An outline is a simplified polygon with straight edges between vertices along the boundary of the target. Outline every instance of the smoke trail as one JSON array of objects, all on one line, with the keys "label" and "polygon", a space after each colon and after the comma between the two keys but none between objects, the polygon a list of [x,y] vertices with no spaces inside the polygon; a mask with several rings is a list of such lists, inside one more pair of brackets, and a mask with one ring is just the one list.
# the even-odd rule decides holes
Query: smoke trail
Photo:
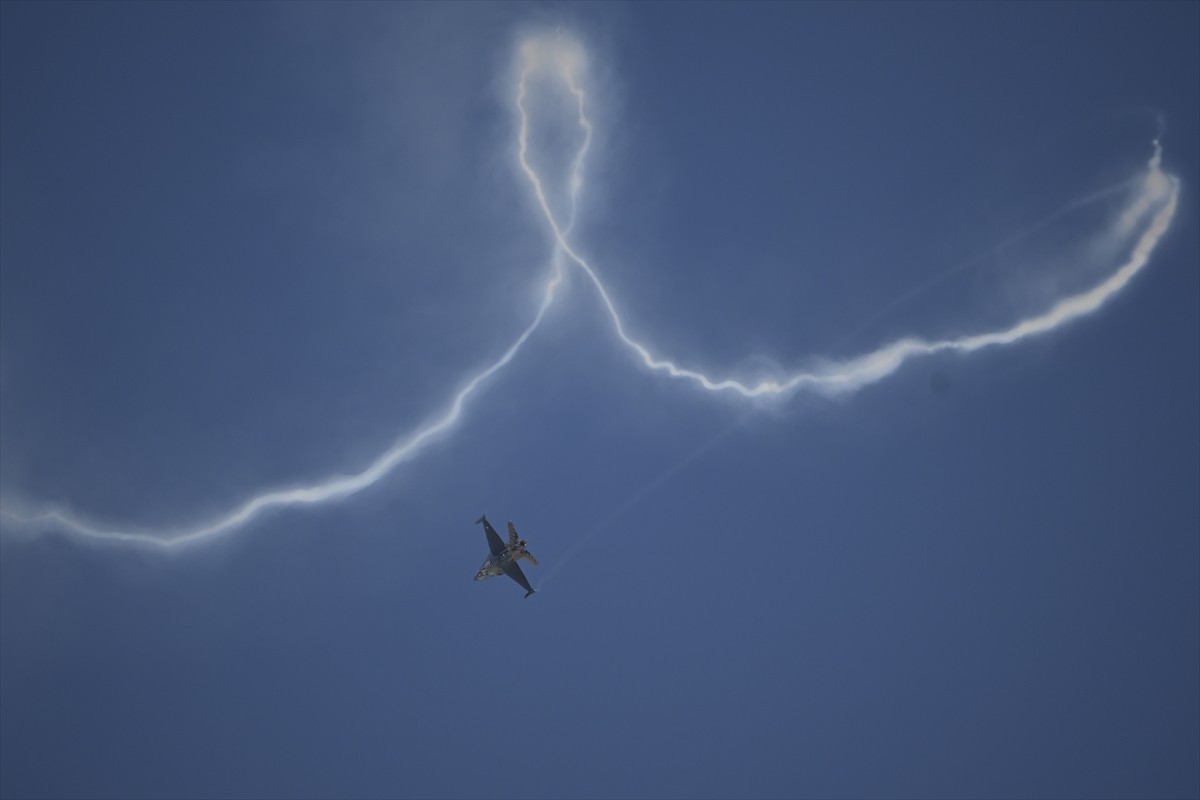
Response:
[{"label": "smoke trail", "polygon": [[[378,482],[399,464],[414,458],[432,440],[451,429],[461,417],[466,402],[487,379],[509,364],[541,323],[565,276],[565,259],[583,271],[607,311],[617,337],[636,354],[647,368],[685,380],[709,392],[732,392],[747,398],[786,397],[803,389],[829,395],[853,392],[889,375],[914,356],[950,351],[969,353],[988,347],[1010,344],[1048,332],[1094,312],[1125,287],[1148,262],[1176,212],[1180,182],[1161,171],[1161,150],[1158,141],[1138,193],[1109,233],[1130,237],[1148,214],[1154,214],[1132,248],[1128,259],[1107,279],[1088,291],[1059,300],[1049,310],[999,330],[944,340],[901,339],[852,359],[748,385],[733,378],[715,378],[654,355],[647,346],[630,337],[611,297],[592,265],[574,249],[568,238],[576,222],[578,203],[585,187],[584,170],[594,131],[585,110],[586,96],[579,79],[584,63],[582,48],[574,42],[559,35],[552,38],[528,37],[519,48],[520,69],[513,103],[519,118],[517,162],[531,189],[555,243],[550,277],[545,285],[542,301],[532,322],[496,361],[473,376],[437,418],[397,441],[358,474],[331,477],[302,487],[269,491],[255,496],[221,517],[173,535],[112,529],[56,507],[31,513],[0,506],[2,518],[35,529],[56,529],[91,539],[172,549],[235,532],[271,509],[324,503],[346,498]],[[529,120],[525,104],[529,76],[545,71],[560,80],[574,99],[582,140],[566,175],[570,210],[565,224],[560,224],[551,210],[541,177],[529,163]]]},{"label": "smoke trail", "polygon": [[474,376],[455,396],[444,413],[440,417],[397,442],[362,471],[352,475],[331,478],[309,486],[268,492],[256,496],[225,516],[178,535],[165,537],[145,532],[130,532],[104,528],[63,510],[53,509],[30,515],[6,509],[0,510],[3,516],[19,524],[55,528],[87,537],[131,544],[141,544],[173,548],[226,534],[242,527],[268,509],[287,506],[320,504],[352,495],[376,483],[399,464],[413,458],[433,438],[451,428],[460,419],[465,402],[481,384],[509,363],[540,324],[563,278],[562,265],[556,258],[552,276],[546,285],[544,295],[534,320],[509,347],[499,359]]},{"label": "smoke trail", "polygon": [[593,267],[573,248],[549,206],[541,179],[526,159],[528,117],[524,105],[526,80],[533,68],[549,62],[558,64],[559,76],[579,102],[580,125],[590,131],[591,124],[583,110],[585,96],[570,67],[550,59],[526,60],[516,101],[521,126],[519,160],[558,248],[585,273],[600,297],[619,339],[636,353],[646,367],[692,383],[711,392],[731,391],[748,398],[786,396],[803,388],[829,395],[850,393],[890,375],[912,356],[948,351],[968,353],[993,345],[1011,344],[1031,336],[1046,333],[1094,311],[1128,284],[1132,277],[1146,265],[1153,250],[1168,229],[1177,207],[1179,181],[1161,171],[1161,147],[1157,139],[1140,191],[1118,221],[1115,229],[1118,234],[1128,234],[1154,207],[1159,210],[1133,248],[1131,256],[1109,279],[1089,291],[1062,300],[1044,314],[1020,321],[1007,329],[947,340],[929,341],[915,338],[898,340],[858,357],[815,371],[797,371],[789,376],[748,385],[733,378],[714,378],[653,354],[647,346],[630,337],[612,299]]},{"label": "smoke trail", "polygon": [[[934,287],[977,266],[1021,241],[1049,227],[1077,210],[1113,197],[1120,193],[1130,191],[1138,182],[1138,178],[1121,181],[1071,201],[1044,217],[1021,230],[1006,237],[1000,242],[977,254],[946,268],[889,300],[855,327],[838,338],[837,344],[853,341],[857,336],[893,311]],[[1124,240],[1132,231],[1121,228],[1114,236],[1115,240]]]}]

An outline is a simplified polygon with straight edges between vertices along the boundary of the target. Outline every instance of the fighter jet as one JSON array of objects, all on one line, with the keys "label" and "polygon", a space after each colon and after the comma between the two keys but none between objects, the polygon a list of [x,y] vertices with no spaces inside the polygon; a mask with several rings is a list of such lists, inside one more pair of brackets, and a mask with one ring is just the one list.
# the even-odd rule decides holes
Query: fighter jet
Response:
[{"label": "fighter jet", "polygon": [[526,541],[519,538],[513,522],[508,521],[509,538],[507,544],[502,540],[484,515],[475,522],[483,524],[490,551],[490,554],[476,574],[474,580],[479,581],[501,574],[506,574],[526,590],[525,598],[535,593],[517,562],[521,559],[526,559],[534,565],[539,563],[526,549]]}]

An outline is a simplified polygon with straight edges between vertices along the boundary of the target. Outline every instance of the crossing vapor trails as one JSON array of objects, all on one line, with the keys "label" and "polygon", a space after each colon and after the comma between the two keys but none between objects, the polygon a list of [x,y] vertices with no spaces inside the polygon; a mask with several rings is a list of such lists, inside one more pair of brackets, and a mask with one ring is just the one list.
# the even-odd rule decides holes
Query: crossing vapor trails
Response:
[{"label": "crossing vapor trails", "polygon": [[[513,104],[518,120],[516,162],[530,189],[554,243],[550,273],[534,318],[497,360],[474,375],[432,421],[399,439],[359,473],[330,477],[303,487],[266,491],[247,500],[222,517],[170,534],[107,527],[57,507],[32,511],[6,503],[0,510],[7,523],[34,530],[58,530],[88,539],[173,549],[237,532],[269,509],[320,504],[346,498],[380,481],[398,465],[415,457],[436,437],[449,431],[461,417],[467,402],[484,382],[508,365],[541,324],[564,279],[566,266],[573,265],[583,274],[605,308],[616,336],[647,368],[690,383],[705,391],[732,393],[747,398],[788,397],[805,390],[830,395],[850,393],[890,375],[915,356],[946,352],[971,353],[988,347],[1008,345],[1051,331],[1096,311],[1120,291],[1145,267],[1176,213],[1180,188],[1178,180],[1161,170],[1161,147],[1156,139],[1153,154],[1126,207],[1105,235],[1126,241],[1128,256],[1105,280],[1085,292],[1061,298],[1049,308],[1002,329],[942,340],[902,338],[850,359],[748,385],[732,377],[716,377],[673,363],[630,335],[612,297],[591,263],[580,254],[570,237],[585,184],[584,174],[593,136],[582,75],[587,62],[580,44],[560,34],[528,37],[519,46]],[[565,182],[569,209],[563,222],[553,212],[542,176],[530,163],[530,116],[527,109],[528,85],[534,75],[559,82],[569,96],[580,141],[569,162]]]},{"label": "crossing vapor trails", "polygon": [[[1159,209],[1133,248],[1131,257],[1108,279],[1088,292],[1065,298],[1043,314],[1020,321],[1007,329],[935,342],[916,338],[902,339],[850,360],[815,371],[799,371],[776,380],[765,380],[751,386],[732,378],[716,379],[653,354],[647,346],[630,337],[614,303],[593,267],[569,244],[568,230],[560,227],[550,207],[539,175],[527,162],[525,145],[528,120],[524,105],[526,79],[534,67],[547,62],[555,66],[572,94],[579,100],[579,124],[590,134],[592,125],[584,112],[584,93],[576,83],[573,67],[575,59],[559,55],[554,44],[549,55],[528,46],[524,49],[527,64],[522,73],[517,100],[521,129],[520,165],[533,190],[542,213],[559,249],[584,272],[599,295],[620,340],[637,354],[647,368],[690,381],[707,391],[731,391],[746,397],[785,395],[804,388],[830,395],[854,391],[891,374],[912,356],[946,351],[971,352],[993,345],[1011,344],[1027,337],[1050,331],[1094,311],[1124,287],[1147,263],[1158,241],[1168,229],[1177,207],[1179,181],[1161,171],[1161,147],[1157,140],[1140,190],[1118,221],[1114,233],[1128,235],[1151,209]],[[577,179],[582,184],[581,172],[572,171],[572,187]]]}]

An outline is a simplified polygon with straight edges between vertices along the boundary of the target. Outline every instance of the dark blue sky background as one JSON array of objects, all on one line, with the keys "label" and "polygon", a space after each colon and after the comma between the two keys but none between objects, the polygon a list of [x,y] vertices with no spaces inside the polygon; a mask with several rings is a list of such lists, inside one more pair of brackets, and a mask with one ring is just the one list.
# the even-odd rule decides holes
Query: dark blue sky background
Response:
[{"label": "dark blue sky background", "polygon": [[[1094,248],[1120,207],[1120,195],[1053,212],[1143,170],[1161,121],[1165,169],[1183,181],[1181,208],[1148,268],[1097,314],[1016,346],[911,361],[892,377],[836,401],[809,394],[763,407],[647,372],[617,340],[591,288],[574,273],[519,356],[471,397],[457,426],[369,489],[336,503],[270,511],[223,538],[176,552],[98,542],[5,521],[0,543],[0,793],[7,797],[815,797],[1195,797],[1200,791],[1200,259],[1195,193],[1200,177],[1200,4],[747,5],[4,4],[0,6],[0,496],[6,508],[66,507],[106,528],[171,534],[223,515],[257,493],[355,472],[434,417],[533,320],[553,248],[516,167],[509,71],[517,31],[560,27],[587,47],[594,142],[574,241],[598,269],[635,336],[678,362],[718,375],[752,375],[865,352],[904,334],[936,339],[1003,327],[1105,277],[1115,263]],[[527,601],[509,580],[470,581],[486,552],[478,514],[515,521],[542,565],[525,569],[540,593]]]}]

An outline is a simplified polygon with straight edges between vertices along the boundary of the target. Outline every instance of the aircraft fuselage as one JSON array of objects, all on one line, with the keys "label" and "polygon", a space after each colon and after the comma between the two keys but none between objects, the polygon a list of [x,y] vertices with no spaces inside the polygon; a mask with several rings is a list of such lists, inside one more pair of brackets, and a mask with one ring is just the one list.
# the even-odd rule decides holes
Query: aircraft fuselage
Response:
[{"label": "aircraft fuselage", "polygon": [[508,523],[509,541],[504,541],[483,515],[476,522],[483,525],[488,543],[490,553],[476,574],[474,580],[479,581],[505,573],[526,590],[525,598],[535,593],[517,561],[524,559],[536,566],[538,562],[526,548],[526,541],[520,538],[513,523]]},{"label": "aircraft fuselage", "polygon": [[503,554],[505,555],[493,555],[488,557],[475,575],[474,580],[479,581],[495,576],[505,574],[505,567],[515,561],[511,555]]}]

